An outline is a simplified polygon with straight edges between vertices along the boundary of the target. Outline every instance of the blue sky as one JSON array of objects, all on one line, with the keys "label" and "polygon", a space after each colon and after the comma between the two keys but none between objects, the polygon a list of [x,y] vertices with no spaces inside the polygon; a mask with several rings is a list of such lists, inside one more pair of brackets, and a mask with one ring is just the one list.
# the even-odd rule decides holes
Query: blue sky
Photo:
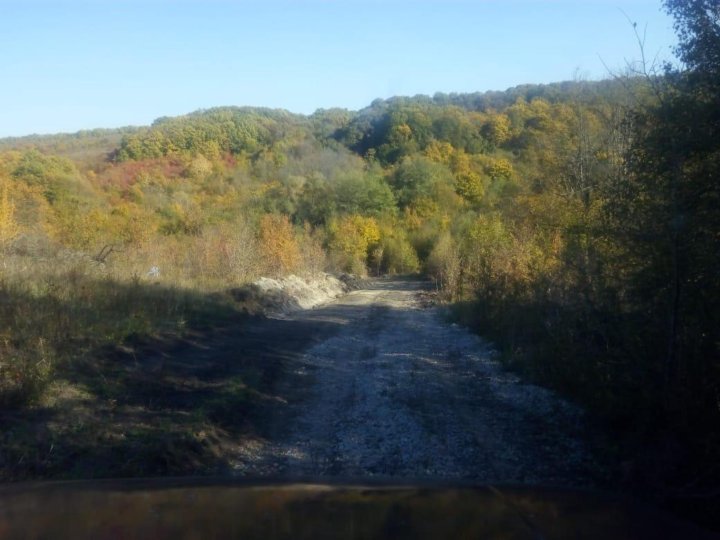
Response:
[{"label": "blue sky", "polygon": [[247,105],[279,107],[303,114],[330,107],[361,108],[382,96],[501,90],[522,83],[544,83],[572,79],[576,71],[589,80],[608,76],[602,61],[615,70],[640,56],[627,16],[647,30],[646,50],[668,60],[675,40],[671,19],[661,11],[660,0],[272,0],[259,1],[203,0],[0,0],[0,136],[76,131],[80,129],[147,124],[159,116],[174,115],[219,105]]}]

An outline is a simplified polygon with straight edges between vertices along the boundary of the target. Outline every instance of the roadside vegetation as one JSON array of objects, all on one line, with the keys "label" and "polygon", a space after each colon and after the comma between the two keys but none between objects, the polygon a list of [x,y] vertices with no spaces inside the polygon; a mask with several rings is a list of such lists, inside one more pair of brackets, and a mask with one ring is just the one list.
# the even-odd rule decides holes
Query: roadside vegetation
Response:
[{"label": "roadside vegetation", "polygon": [[679,31],[681,67],[652,71],[650,65],[612,80],[520,86],[503,92],[405,97],[377,100],[361,111],[320,110],[309,117],[270,109],[223,107],[155,121],[152,126],[0,140],[0,404],[12,412],[40,407],[67,383],[67,374],[112,349],[140,340],[184,333],[238,319],[243,309],[230,291],[259,277],[332,270],[362,274],[424,273],[431,277],[458,317],[497,344],[507,365],[583,404],[618,435],[612,452],[623,462],[626,479],[700,496],[720,480],[716,457],[720,447],[720,315],[719,130],[720,76],[717,10],[711,1],[665,1]]}]

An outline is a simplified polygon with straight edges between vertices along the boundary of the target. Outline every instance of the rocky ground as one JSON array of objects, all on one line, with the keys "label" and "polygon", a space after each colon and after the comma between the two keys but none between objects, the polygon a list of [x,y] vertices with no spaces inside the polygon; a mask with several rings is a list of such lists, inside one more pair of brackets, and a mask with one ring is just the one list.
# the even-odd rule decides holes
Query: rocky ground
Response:
[{"label": "rocky ground", "polygon": [[420,281],[380,279],[325,306],[284,316],[294,322],[331,324],[336,331],[323,335],[289,366],[285,385],[294,389],[272,436],[247,443],[232,463],[236,475],[317,478],[321,477],[458,480],[554,485],[589,486],[596,484],[599,469],[585,443],[586,427],[582,412],[547,390],[525,383],[499,366],[490,345],[463,328],[445,321],[439,308],[426,305],[426,284]]}]

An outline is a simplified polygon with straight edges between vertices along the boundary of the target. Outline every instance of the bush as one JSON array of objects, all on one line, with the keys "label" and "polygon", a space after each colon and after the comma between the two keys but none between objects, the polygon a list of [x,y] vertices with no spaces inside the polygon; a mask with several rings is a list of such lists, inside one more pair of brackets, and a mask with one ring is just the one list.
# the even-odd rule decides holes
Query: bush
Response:
[{"label": "bush", "polygon": [[15,348],[7,338],[0,346],[0,405],[7,407],[18,406],[32,401],[38,397],[50,381],[52,372],[52,362],[43,337],[38,337],[33,346],[25,346],[21,348]]},{"label": "bush", "polygon": [[276,275],[288,274],[294,271],[299,267],[301,258],[299,247],[295,238],[295,234],[287,216],[279,214],[266,214],[261,218],[259,226],[259,233],[260,249],[268,269],[269,273]]},{"label": "bush", "polygon": [[383,273],[390,274],[406,274],[419,272],[420,264],[415,250],[408,240],[405,236],[390,236],[383,238],[380,244],[382,251],[382,256],[380,268]]},{"label": "bush", "polygon": [[459,250],[453,238],[449,233],[445,233],[438,241],[435,245],[426,261],[425,266],[427,274],[435,280],[436,286],[440,288],[443,293],[448,299],[453,300],[457,299],[460,293],[461,263]]}]

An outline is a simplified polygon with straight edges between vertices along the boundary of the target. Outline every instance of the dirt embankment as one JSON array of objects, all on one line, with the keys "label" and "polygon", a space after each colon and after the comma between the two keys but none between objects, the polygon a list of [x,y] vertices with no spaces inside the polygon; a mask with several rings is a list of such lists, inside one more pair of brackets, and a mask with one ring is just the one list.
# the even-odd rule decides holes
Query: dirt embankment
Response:
[{"label": "dirt embankment", "polygon": [[234,298],[241,303],[246,311],[255,314],[278,316],[301,310],[307,310],[326,303],[352,290],[360,287],[363,282],[355,276],[344,274],[337,277],[326,273],[321,273],[303,277],[292,275],[282,278],[274,278],[262,277],[250,284],[230,291]]}]

